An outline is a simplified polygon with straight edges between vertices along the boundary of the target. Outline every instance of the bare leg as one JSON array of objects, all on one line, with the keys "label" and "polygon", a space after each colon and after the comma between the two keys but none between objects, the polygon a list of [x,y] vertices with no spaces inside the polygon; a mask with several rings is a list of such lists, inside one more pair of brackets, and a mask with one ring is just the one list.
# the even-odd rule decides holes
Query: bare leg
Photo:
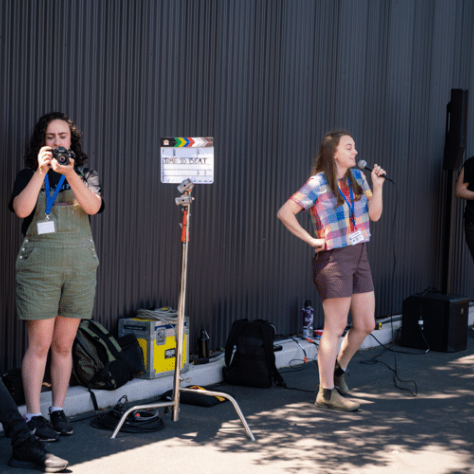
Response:
[{"label": "bare leg", "polygon": [[72,364],[72,346],[81,320],[77,318],[67,318],[59,316],[56,319],[51,349],[51,374],[52,390],[53,406],[62,407],[64,403],[71,376]]},{"label": "bare leg", "polygon": [[375,320],[374,316],[375,308],[375,297],[373,291],[368,293],[354,294],[351,299],[352,328],[348,331],[342,342],[341,349],[337,358],[342,368],[346,369],[352,357],[357,351],[365,339],[373,330],[375,326]]},{"label": "bare leg", "polygon": [[40,397],[42,384],[43,382],[48,353],[50,348],[53,335],[55,319],[51,319],[43,320],[27,321],[28,341],[28,347],[22,362],[22,377],[26,402],[27,412],[32,414],[41,412],[40,405]]},{"label": "bare leg", "polygon": [[323,301],[324,319],[324,329],[319,346],[318,353],[318,360],[320,381],[320,385],[326,389],[334,389],[334,368],[339,345],[340,338],[342,335],[347,324],[347,319],[351,301],[350,297],[344,298],[331,298]]}]

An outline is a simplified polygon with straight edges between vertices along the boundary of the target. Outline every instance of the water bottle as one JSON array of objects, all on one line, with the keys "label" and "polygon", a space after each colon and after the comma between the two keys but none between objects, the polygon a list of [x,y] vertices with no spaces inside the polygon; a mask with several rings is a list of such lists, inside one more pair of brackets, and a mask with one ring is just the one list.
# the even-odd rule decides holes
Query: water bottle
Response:
[{"label": "water bottle", "polygon": [[313,339],[313,328],[314,310],[311,305],[311,300],[306,300],[304,307],[301,311],[303,318],[303,338],[308,338]]},{"label": "water bottle", "polygon": [[199,357],[200,359],[204,358],[208,359],[210,354],[209,349],[209,336],[207,332],[208,331],[202,330],[199,339]]}]

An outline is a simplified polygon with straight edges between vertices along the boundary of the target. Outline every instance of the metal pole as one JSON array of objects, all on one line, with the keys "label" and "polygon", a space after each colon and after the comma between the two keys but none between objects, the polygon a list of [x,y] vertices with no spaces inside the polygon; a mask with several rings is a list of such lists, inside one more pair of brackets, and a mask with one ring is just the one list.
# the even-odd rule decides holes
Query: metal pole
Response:
[{"label": "metal pole", "polygon": [[189,231],[191,198],[189,204],[183,208],[182,250],[182,258],[181,279],[180,292],[178,306],[177,336],[176,361],[174,381],[173,399],[175,403],[172,415],[172,420],[176,422],[179,418],[180,388],[180,374],[182,361],[183,347],[184,324],[185,310],[186,285],[187,279],[187,261],[188,251]]},{"label": "metal pole", "polygon": [[[184,339],[185,299],[186,295],[187,265],[189,234],[190,208],[192,200],[190,196],[191,190],[185,192],[189,199],[186,200],[187,204],[183,207],[183,226],[181,239],[182,243],[182,257],[181,278],[180,291],[178,305],[178,316],[176,332],[176,358],[172,401],[152,404],[135,406],[127,410],[122,416],[111,438],[116,437],[129,414],[136,410],[143,409],[148,409],[164,407],[171,407],[173,411],[172,414],[172,420],[176,422],[179,418],[180,392],[195,392],[195,390],[180,387],[181,380],[180,375],[181,369]],[[250,440],[255,441],[255,439],[236,400],[228,394],[221,392],[215,392],[201,389],[198,393],[209,396],[218,396],[228,399],[233,405],[243,425]]]},{"label": "metal pole", "polygon": [[137,410],[167,407],[173,407],[175,404],[173,400],[169,402],[163,402],[154,404],[140,405],[134,406],[129,409],[123,414],[116,427],[111,438],[115,439],[126,419],[131,413]]}]

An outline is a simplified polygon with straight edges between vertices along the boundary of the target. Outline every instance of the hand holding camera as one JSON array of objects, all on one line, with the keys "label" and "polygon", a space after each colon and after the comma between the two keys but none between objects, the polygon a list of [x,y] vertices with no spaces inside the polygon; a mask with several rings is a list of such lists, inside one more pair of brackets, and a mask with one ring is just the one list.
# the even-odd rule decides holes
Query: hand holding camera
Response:
[{"label": "hand holding camera", "polygon": [[75,154],[71,149],[67,149],[64,147],[60,146],[60,147],[52,149],[52,156],[60,165],[65,166],[69,165],[70,161],[70,159],[74,160],[75,156]]},{"label": "hand holding camera", "polygon": [[[64,175],[64,173],[61,167],[72,165],[74,164],[75,154],[71,149],[67,149],[61,146],[56,148],[52,148],[48,146],[44,146],[46,147],[42,147],[38,155],[38,165],[40,170],[42,174],[46,173],[50,168],[59,173]],[[53,163],[52,159],[56,160],[56,163]]]}]

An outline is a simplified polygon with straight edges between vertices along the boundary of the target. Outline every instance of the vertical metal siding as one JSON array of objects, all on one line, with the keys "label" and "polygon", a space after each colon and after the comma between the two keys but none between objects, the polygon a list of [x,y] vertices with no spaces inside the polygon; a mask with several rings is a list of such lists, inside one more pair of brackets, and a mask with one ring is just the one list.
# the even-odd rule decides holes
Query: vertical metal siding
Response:
[{"label": "vertical metal siding", "polygon": [[[213,136],[215,140],[215,184],[196,186],[192,208],[187,311],[191,318],[191,351],[202,328],[209,330],[212,348],[223,345],[233,320],[244,317],[272,319],[280,333],[293,333],[300,329],[299,307],[310,297],[316,308],[316,325],[322,325],[322,308],[311,278],[311,249],[288,233],[276,218],[278,207],[307,180],[321,138],[327,130],[342,126],[354,134],[360,158],[381,164],[397,183],[398,191],[388,182],[384,188],[385,210],[380,222],[373,224],[369,252],[376,289],[378,317],[400,309],[404,298],[429,286],[440,287],[442,276],[443,223],[446,218],[446,176],[442,169],[446,105],[452,88],[474,89],[473,32],[474,6],[470,0],[177,0],[3,0],[0,4],[0,132],[2,175],[1,235],[0,370],[19,366],[26,345],[24,325],[16,320],[14,297],[14,261],[21,239],[18,220],[6,208],[15,175],[23,166],[23,147],[38,117],[56,108],[70,115],[82,130],[90,166],[100,171],[106,206],[104,214],[91,218],[100,262],[94,317],[115,331],[118,318],[130,316],[141,307],[177,305],[181,258],[180,230],[181,210],[175,204],[176,186],[160,184],[159,138],[163,136]],[[464,202],[457,201],[452,291],[472,297],[474,267],[464,241],[462,217]],[[474,130],[472,93],[468,117],[468,138]],[[392,241],[396,250],[394,293],[390,284],[393,265]],[[300,215],[300,222],[310,230],[309,216]],[[398,213],[392,234],[392,220],[398,195]],[[464,158],[474,154],[469,138]]]}]

